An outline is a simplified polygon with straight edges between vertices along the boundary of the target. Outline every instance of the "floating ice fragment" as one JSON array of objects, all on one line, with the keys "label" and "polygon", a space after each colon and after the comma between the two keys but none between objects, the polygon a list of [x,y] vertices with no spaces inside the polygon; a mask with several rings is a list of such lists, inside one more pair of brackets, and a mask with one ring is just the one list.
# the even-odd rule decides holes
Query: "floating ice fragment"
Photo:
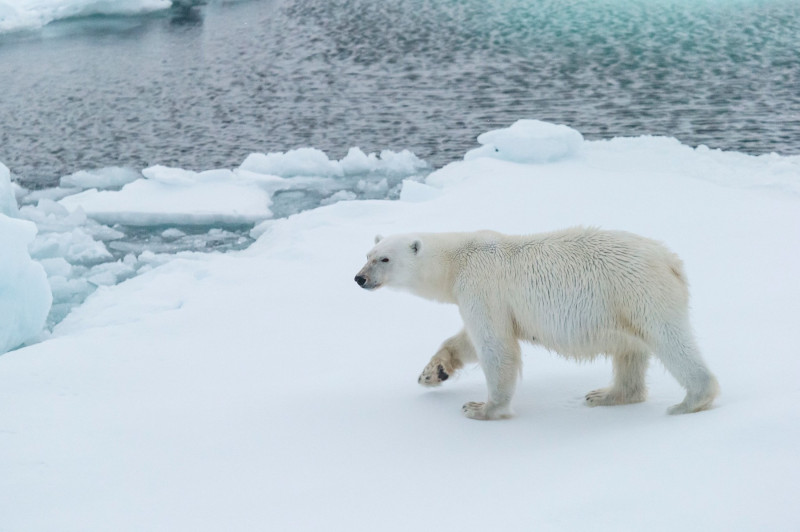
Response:
[{"label": "floating ice fragment", "polygon": [[92,188],[103,189],[113,189],[121,187],[140,178],[141,174],[133,169],[121,167],[108,167],[95,170],[85,171],[79,171],[61,178],[60,183],[61,187],[70,187],[84,189]]},{"label": "floating ice fragment", "polygon": [[250,154],[241,165],[241,169],[263,174],[275,175],[281,177],[314,176],[336,177],[343,175],[342,167],[338,162],[330,160],[323,151],[313,148],[301,148],[285,152],[271,153],[267,154],[257,153]]},{"label": "floating ice fragment", "polygon": [[351,175],[364,174],[368,173],[378,165],[378,158],[374,153],[366,154],[358,147],[351,147],[348,151],[347,155],[339,162],[344,173]]},{"label": "floating ice fragment", "polygon": [[[40,199],[37,204],[37,212],[47,215],[53,215],[56,217],[68,217],[70,214],[68,210],[56,202],[50,199]],[[76,213],[80,218],[78,223],[82,223],[86,221],[85,214],[81,211]]]},{"label": "floating ice fragment", "polygon": [[124,280],[134,276],[136,272],[132,265],[123,261],[109,262],[97,265],[90,270],[86,278],[89,282],[97,286],[112,286]]},{"label": "floating ice fragment", "polygon": [[41,235],[30,244],[30,255],[37,259],[62,257],[71,264],[90,265],[106,261],[112,258],[105,245],[101,242],[95,240],[81,228],[76,228],[71,231],[62,233],[50,233]]},{"label": "floating ice fragment", "polygon": [[364,180],[360,180],[357,184],[357,188],[363,195],[373,195],[380,196],[385,195],[389,188],[387,179],[384,178],[377,182],[372,182]]},{"label": "floating ice fragment", "polygon": [[379,170],[386,175],[393,176],[409,176],[427,171],[429,167],[427,163],[408,150],[403,150],[400,152],[396,152],[389,150],[383,150],[380,154],[380,162],[378,166]]},{"label": "floating ice fragment", "polygon": [[17,200],[20,205],[31,205],[35,204],[42,199],[49,199],[55,201],[57,201],[65,197],[76,193],[76,188],[70,188],[54,187],[45,189],[30,191],[23,188],[21,193],[17,195]]},{"label": "floating ice fragment", "polygon": [[257,181],[245,179],[228,170],[217,170],[198,172],[160,166],[155,166],[142,171],[145,178],[127,184],[118,191],[100,191],[92,189],[62,199],[58,202],[72,212],[81,207],[90,218],[105,224],[119,224],[135,226],[176,225],[249,224],[271,217],[269,193],[259,186]]},{"label": "floating ice fragment", "polygon": [[379,156],[374,153],[366,154],[358,147],[351,147],[345,157],[339,161],[330,159],[323,151],[312,148],[302,148],[294,150],[266,154],[254,153],[248,156],[239,168],[239,170],[288,178],[301,177],[332,177],[357,176],[373,174],[391,177],[403,177],[421,173],[429,170],[428,164],[407,149],[397,153],[386,149]]},{"label": "floating ice fragment", "polygon": [[48,279],[49,284],[53,295],[54,301],[61,305],[70,305],[79,304],[84,301],[89,294],[96,288],[83,278],[69,278],[65,276],[54,275]]},{"label": "floating ice fragment", "polygon": [[30,192],[29,190],[23,187],[17,183],[12,181],[11,186],[18,206],[19,205],[20,199]]},{"label": "floating ice fragment", "polygon": [[583,142],[583,136],[576,130],[564,125],[560,125],[534,120],[519,120],[507,128],[493,130],[480,135],[477,140],[482,146],[466,153],[464,157],[465,162],[483,157],[489,157],[519,163],[547,163],[574,157],[579,151]]},{"label": "floating ice fragment", "polygon": [[4,214],[10,216],[15,216],[17,212],[17,208],[16,195],[10,179],[10,171],[4,164],[0,162],[0,214]]},{"label": "floating ice fragment", "polygon": [[39,262],[43,267],[49,278],[59,276],[64,278],[68,278],[72,276],[73,266],[62,257],[54,257],[50,258],[40,259]]},{"label": "floating ice fragment", "polygon": [[325,199],[321,200],[320,205],[328,205],[336,203],[342,201],[348,201],[355,200],[358,196],[354,192],[346,190],[341,190]]},{"label": "floating ice fragment", "polygon": [[169,240],[177,239],[186,236],[186,233],[178,229],[174,228],[169,229],[165,230],[161,233],[162,238]]}]

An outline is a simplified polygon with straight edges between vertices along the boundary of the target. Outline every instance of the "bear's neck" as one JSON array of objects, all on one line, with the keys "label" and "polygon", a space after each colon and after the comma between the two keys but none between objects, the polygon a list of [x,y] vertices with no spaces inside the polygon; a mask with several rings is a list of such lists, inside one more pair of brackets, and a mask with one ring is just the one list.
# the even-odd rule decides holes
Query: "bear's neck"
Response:
[{"label": "bear's neck", "polygon": [[423,244],[422,256],[412,277],[412,284],[407,287],[409,291],[418,296],[428,299],[446,303],[457,303],[454,291],[454,285],[457,271],[456,256],[456,246],[439,238],[440,235],[426,235]]},{"label": "bear's neck", "polygon": [[445,303],[457,303],[454,295],[453,286],[453,280],[451,275],[443,275],[442,272],[435,273],[431,272],[421,271],[419,273],[420,277],[413,285],[408,287],[409,291],[414,294],[423,298]]}]

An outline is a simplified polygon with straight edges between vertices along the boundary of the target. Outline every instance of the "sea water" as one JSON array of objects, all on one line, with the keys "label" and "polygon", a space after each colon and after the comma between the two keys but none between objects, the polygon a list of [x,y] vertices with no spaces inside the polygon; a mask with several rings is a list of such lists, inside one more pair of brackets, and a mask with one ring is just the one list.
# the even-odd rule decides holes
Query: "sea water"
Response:
[{"label": "sea water", "polygon": [[25,186],[54,185],[61,176],[83,169],[117,166],[139,169],[156,164],[199,170],[236,167],[248,154],[314,146],[340,159],[351,145],[370,151],[409,149],[436,168],[458,157],[474,145],[476,135],[526,117],[567,124],[591,139],[647,134],[675,136],[684,143],[752,153],[800,154],[800,2],[789,0],[261,0],[240,2],[211,0],[207,5],[134,17],[93,17],[57,21],[39,30],[0,35],[0,159]]}]

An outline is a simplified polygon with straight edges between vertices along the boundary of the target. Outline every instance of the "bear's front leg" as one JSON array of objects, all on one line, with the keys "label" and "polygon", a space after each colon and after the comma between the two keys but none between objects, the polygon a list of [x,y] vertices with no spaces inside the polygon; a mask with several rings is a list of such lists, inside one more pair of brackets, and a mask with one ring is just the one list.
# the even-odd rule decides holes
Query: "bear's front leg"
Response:
[{"label": "bear's front leg", "polygon": [[437,386],[452,376],[457,371],[462,368],[464,364],[477,361],[477,354],[465,330],[462,329],[459,333],[447,339],[423,370],[418,379],[419,384],[432,387]]},{"label": "bear's front leg", "polygon": [[513,334],[513,329],[493,321],[477,319],[467,321],[467,325],[470,329],[470,336],[473,340],[478,358],[485,375],[488,389],[488,398],[486,402],[469,402],[463,405],[462,410],[465,416],[473,419],[486,420],[510,418],[513,414],[510,403],[515,390],[521,367],[521,353],[519,343]]},{"label": "bear's front leg", "polygon": [[644,401],[647,395],[647,389],[645,379],[650,354],[646,351],[629,350],[631,351],[621,351],[613,355],[613,366],[614,380],[612,386],[591,391],[585,395],[585,402],[588,406],[617,405],[636,403]]}]

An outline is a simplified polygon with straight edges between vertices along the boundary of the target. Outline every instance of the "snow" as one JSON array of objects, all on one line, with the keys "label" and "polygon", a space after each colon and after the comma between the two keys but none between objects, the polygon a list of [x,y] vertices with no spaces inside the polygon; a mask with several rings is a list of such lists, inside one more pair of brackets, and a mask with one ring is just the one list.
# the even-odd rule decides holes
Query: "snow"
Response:
[{"label": "snow", "polygon": [[[258,239],[245,251],[222,254],[188,254],[169,259],[147,252],[134,259],[149,270],[114,286],[101,286],[59,324],[49,339],[0,356],[0,530],[428,530],[797,530],[800,526],[795,500],[800,492],[798,359],[792,331],[800,311],[800,287],[796,273],[800,250],[799,157],[759,157],[689,148],[671,139],[644,137],[580,142],[581,148],[533,163],[490,156],[455,162],[431,174],[424,182],[405,180],[399,200],[341,201],[285,218],[264,220],[252,231]],[[586,408],[582,395],[610,381],[610,363],[576,364],[531,346],[523,347],[525,370],[514,401],[517,416],[509,421],[479,422],[462,417],[460,404],[486,395],[481,371],[473,367],[433,391],[418,387],[415,379],[442,340],[460,328],[457,309],[388,290],[364,292],[352,281],[377,233],[494,229],[510,233],[540,232],[580,224],[627,230],[662,240],[683,258],[692,287],[692,320],[707,362],[719,379],[723,393],[711,411],[674,417],[664,411],[683,397],[681,388],[655,361],[649,372],[650,398],[633,406]],[[537,153],[561,153],[562,128],[539,139],[506,137],[499,146],[532,145]],[[274,184],[259,168],[235,171],[239,178]],[[66,279],[70,265],[53,258],[44,267]]]},{"label": "snow", "polygon": [[39,28],[55,20],[73,17],[96,15],[124,15],[137,14],[169,8],[171,4],[171,0],[0,0],[0,33],[14,31]]}]

